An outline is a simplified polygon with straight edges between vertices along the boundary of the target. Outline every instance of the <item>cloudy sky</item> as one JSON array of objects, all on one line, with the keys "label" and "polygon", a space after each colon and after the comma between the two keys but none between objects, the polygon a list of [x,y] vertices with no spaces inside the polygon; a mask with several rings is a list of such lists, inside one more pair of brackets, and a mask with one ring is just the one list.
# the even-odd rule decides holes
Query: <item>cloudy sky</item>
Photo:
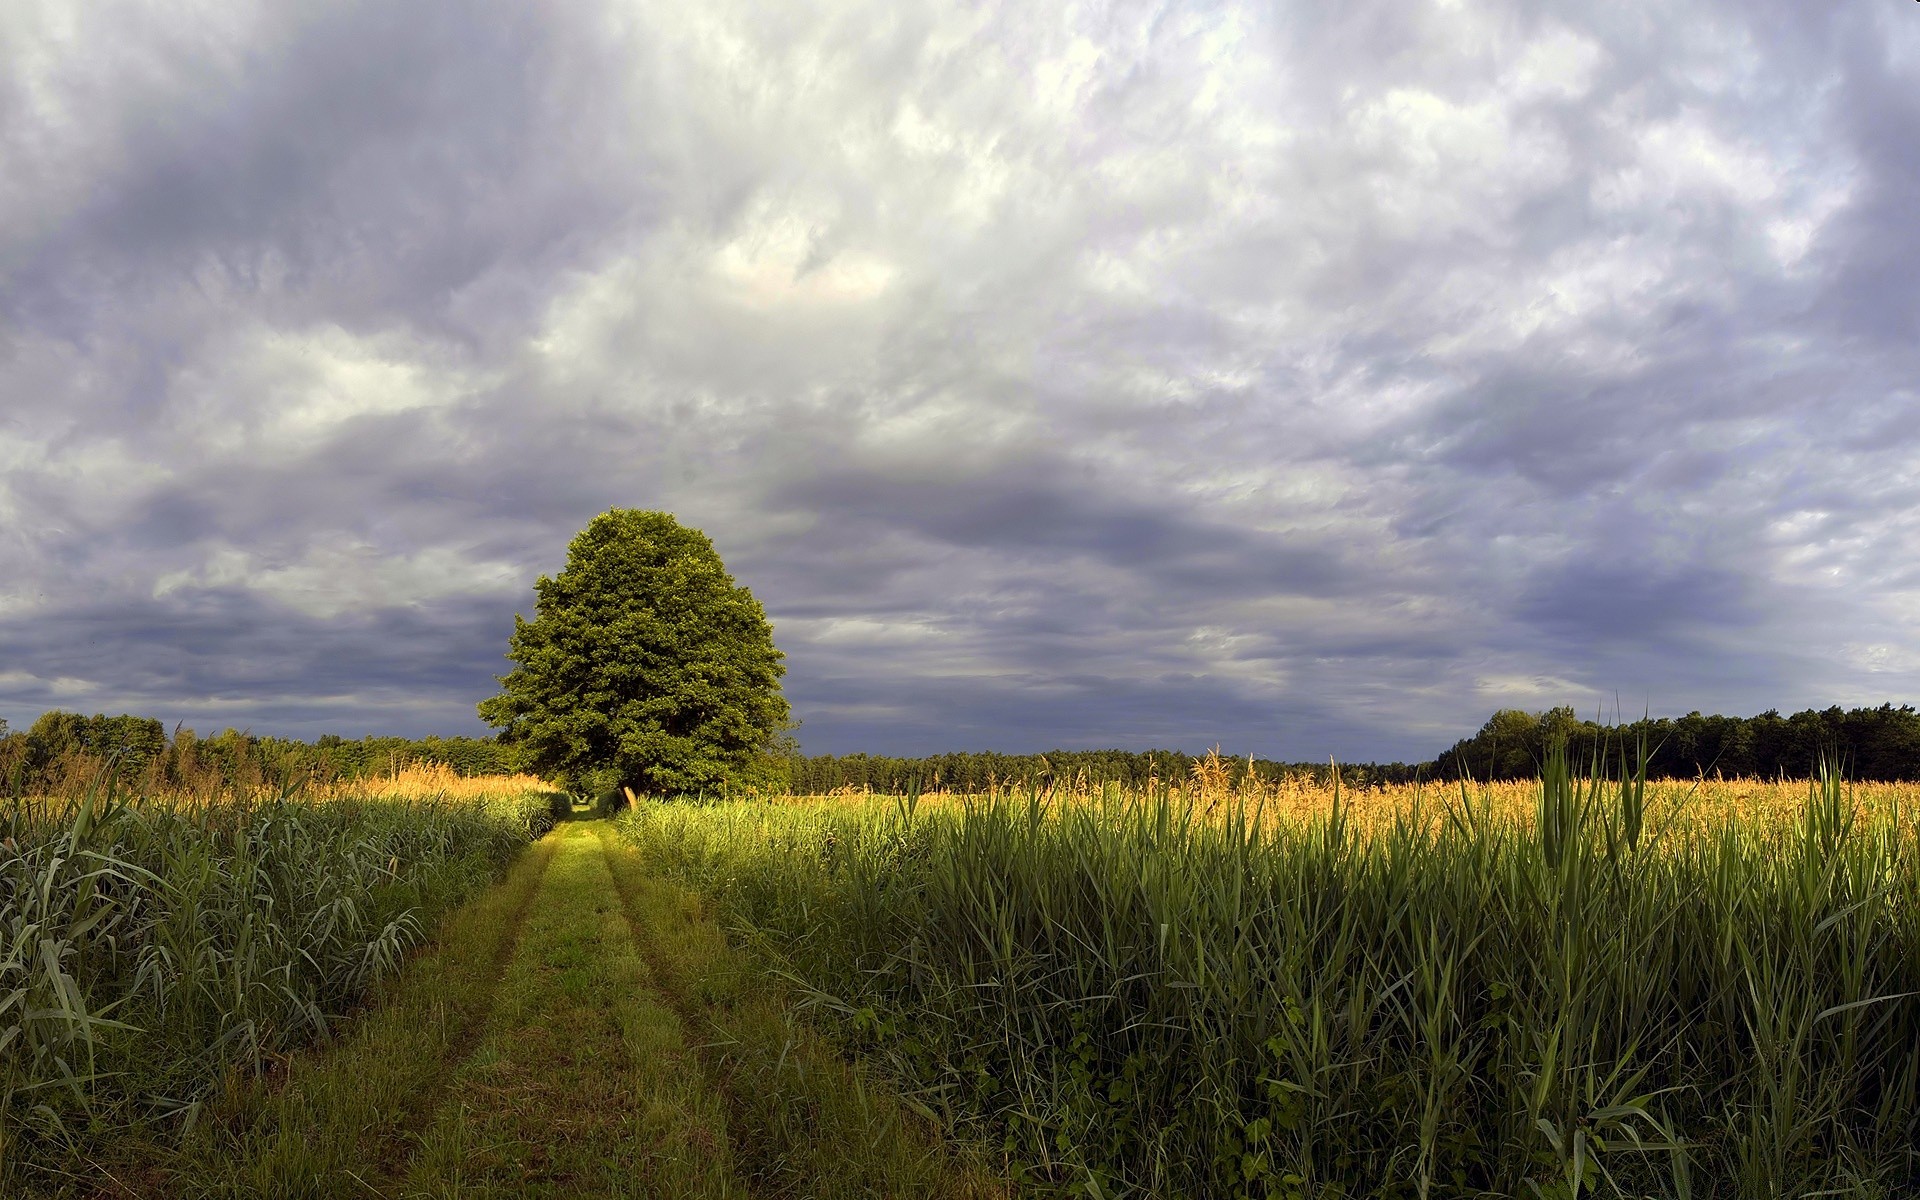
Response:
[{"label": "cloudy sky", "polygon": [[1906,1],[1580,4],[1418,0],[1325,4],[581,2],[245,3],[9,0],[0,7],[0,715],[19,726],[50,706],[289,734],[475,732],[515,614],[582,524],[611,505],[667,509],[706,532],[772,617],[810,752],[1173,746],[1299,758],[1426,758],[1503,707],[1739,712],[1920,699],[1920,10]]}]

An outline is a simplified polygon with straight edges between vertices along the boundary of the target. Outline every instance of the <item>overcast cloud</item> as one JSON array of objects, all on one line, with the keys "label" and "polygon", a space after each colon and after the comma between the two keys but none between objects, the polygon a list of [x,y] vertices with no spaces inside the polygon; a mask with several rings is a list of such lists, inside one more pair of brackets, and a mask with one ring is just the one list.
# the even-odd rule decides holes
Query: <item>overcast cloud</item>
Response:
[{"label": "overcast cloud", "polygon": [[475,732],[513,621],[581,525],[610,505],[667,509],[706,532],[772,616],[804,747],[815,752],[1164,745],[1298,758],[1424,759],[1504,707],[1738,712],[1920,699],[1920,9],[1910,2],[1190,4],[654,3],[144,3],[11,0],[0,6],[0,715],[19,725],[51,706],[293,734]]}]

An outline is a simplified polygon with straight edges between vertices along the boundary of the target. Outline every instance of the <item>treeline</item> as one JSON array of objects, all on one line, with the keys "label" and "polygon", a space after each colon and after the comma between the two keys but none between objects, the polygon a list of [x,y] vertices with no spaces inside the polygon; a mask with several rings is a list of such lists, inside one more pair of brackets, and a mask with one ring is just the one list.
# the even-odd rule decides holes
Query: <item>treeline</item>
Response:
[{"label": "treeline", "polygon": [[[1600,753],[1612,764],[1644,744],[1652,778],[1690,778],[1707,775],[1805,778],[1824,757],[1839,762],[1849,777],[1865,781],[1920,781],[1920,709],[1887,704],[1874,708],[1807,710],[1784,716],[1774,709],[1752,717],[1690,714],[1610,725],[1579,718],[1570,706],[1535,713],[1510,708],[1495,712],[1478,731],[1427,763],[1340,763],[1342,785],[1361,788],[1430,780],[1532,778],[1552,741],[1564,738],[1576,762]],[[518,769],[514,748],[487,737],[369,737],[352,740],[326,734],[313,743],[229,729],[204,739],[185,727],[169,732],[158,719],[54,711],[16,732],[0,719],[0,785],[12,795],[70,793],[96,782],[109,764],[127,785],[157,791],[321,785],[395,774],[417,765],[440,764],[465,777],[510,773]],[[1196,758],[1176,750],[1053,750],[1043,754],[961,752],[914,758],[860,754],[783,757],[772,774],[793,794],[822,794],[845,789],[900,795],[913,791],[984,792],[996,786],[1139,789],[1191,780]],[[1331,764],[1241,758],[1218,758],[1219,781],[1236,786],[1297,780],[1327,784]]]},{"label": "treeline", "polygon": [[1920,713],[1913,706],[1885,704],[1877,708],[1806,710],[1784,717],[1775,709],[1752,717],[1706,716],[1696,711],[1679,718],[1650,718],[1612,726],[1579,718],[1569,706],[1536,713],[1510,709],[1497,711],[1476,734],[1458,742],[1429,766],[1429,778],[1526,779],[1536,775],[1547,746],[1563,737],[1575,762],[1588,762],[1597,751],[1616,764],[1623,747],[1631,760],[1644,744],[1649,776],[1672,779],[1715,775],[1806,778],[1824,757],[1839,764],[1847,777],[1864,781],[1908,781],[1920,779]]},{"label": "treeline", "polygon": [[[1337,767],[1343,786],[1370,787],[1433,780],[1533,778],[1551,742],[1564,738],[1575,761],[1585,763],[1598,751],[1615,770],[1623,749],[1630,760],[1645,746],[1649,777],[1672,779],[1707,775],[1806,778],[1824,757],[1839,764],[1848,777],[1864,781],[1920,781],[1920,710],[1889,704],[1874,708],[1807,710],[1784,716],[1775,709],[1747,718],[1691,713],[1679,718],[1650,718],[1611,726],[1579,718],[1570,706],[1537,712],[1508,709],[1495,712],[1478,732],[1426,763],[1340,763]],[[1111,783],[1135,789],[1190,780],[1196,758],[1185,751],[1057,750],[1043,754],[957,753],[911,758],[859,754],[790,757],[781,772],[793,794],[823,794],[844,788],[898,796],[914,790],[982,793],[994,786],[1098,787]],[[1251,775],[1262,784],[1294,779],[1328,783],[1330,764],[1221,758],[1226,783],[1241,787]]]},{"label": "treeline", "polygon": [[127,785],[148,791],[201,791],[226,788],[293,787],[309,783],[327,784],[394,774],[413,766],[438,763],[463,776],[509,773],[515,769],[511,749],[489,738],[431,736],[419,739],[369,736],[353,741],[329,734],[312,743],[286,738],[258,736],[232,729],[204,738],[184,726],[171,732],[156,718],[48,711],[24,731],[12,732],[0,719],[0,783],[10,795],[69,794],[92,785],[109,769]]},{"label": "treeline", "polygon": [[[1193,775],[1195,757],[1181,751],[1056,750],[1041,754],[1019,755],[989,752],[951,753],[919,758],[902,758],[861,754],[791,757],[782,772],[792,794],[813,795],[848,789],[903,796],[910,791],[984,793],[993,787],[1026,786],[1097,789],[1112,783],[1128,789],[1187,782]],[[1333,768],[1330,763],[1297,763],[1224,757],[1217,762],[1226,783],[1242,787],[1250,775],[1263,784],[1304,777],[1325,785]],[[1383,764],[1339,764],[1342,785],[1362,787],[1413,781],[1424,768],[1398,762]]]}]

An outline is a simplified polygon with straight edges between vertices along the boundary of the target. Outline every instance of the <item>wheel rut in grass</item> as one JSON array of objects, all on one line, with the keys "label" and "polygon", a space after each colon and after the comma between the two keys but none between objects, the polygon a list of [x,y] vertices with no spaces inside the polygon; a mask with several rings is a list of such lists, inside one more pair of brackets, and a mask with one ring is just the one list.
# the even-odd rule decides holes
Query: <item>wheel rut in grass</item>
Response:
[{"label": "wheel rut in grass", "polygon": [[720,1091],[740,1175],[757,1195],[785,1197],[1004,1197],[1010,1193],[976,1158],[969,1158],[944,1142],[936,1129],[879,1081],[845,1061],[814,1031],[796,1019],[791,1005],[760,969],[732,946],[693,893],[646,874],[640,855],[604,826],[597,831],[636,946],[692,1043],[701,1066]]},{"label": "wheel rut in grass", "polygon": [[480,1040],[485,1019],[493,1006],[529,914],[553,860],[554,845],[544,841],[529,853],[534,857],[532,886],[516,898],[511,918],[487,944],[483,985],[467,997],[449,997],[446,1002],[450,1017],[444,1051],[437,1056],[437,1068],[428,1086],[422,1089],[389,1126],[381,1143],[387,1152],[378,1162],[385,1173],[397,1171],[409,1158],[417,1135],[432,1117],[460,1065],[469,1058]]},{"label": "wheel rut in grass", "polygon": [[761,971],[729,944],[690,893],[644,874],[638,855],[601,822],[564,822],[516,865],[506,881],[449,919],[437,944],[417,959],[336,1045],[293,1060],[282,1088],[244,1093],[183,1156],[162,1195],[307,1198],[662,1197],[1004,1197],[1008,1191],[949,1151],[929,1124],[799,1023]]},{"label": "wheel rut in grass", "polygon": [[206,1132],[188,1142],[163,1194],[169,1196],[363,1197],[384,1194],[379,1181],[407,1162],[417,1135],[434,1114],[458,1067],[471,1054],[554,854],[555,844],[548,838],[532,846],[499,883],[446,919],[434,944],[413,958],[379,1000],[332,1045],[292,1059],[276,1088],[241,1087],[214,1104]]},{"label": "wheel rut in grass", "polygon": [[412,1197],[563,1196],[745,1197],[750,1194],[736,1177],[724,1110],[687,1045],[680,1017],[658,989],[635,947],[600,839],[587,822],[556,830],[557,849],[479,1042],[458,1073],[395,1194]]}]

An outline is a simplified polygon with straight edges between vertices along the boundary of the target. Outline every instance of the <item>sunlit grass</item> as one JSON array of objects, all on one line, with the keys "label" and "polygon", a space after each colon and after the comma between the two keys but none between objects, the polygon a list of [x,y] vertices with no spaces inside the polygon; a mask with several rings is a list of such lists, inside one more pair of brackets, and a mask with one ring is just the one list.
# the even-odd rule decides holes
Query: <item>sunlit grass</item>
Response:
[{"label": "sunlit grass", "polygon": [[436,944],[409,967],[336,1045],[290,1057],[283,1076],[255,1080],[219,1099],[182,1154],[168,1157],[144,1194],[179,1198],[269,1196],[301,1200],[372,1195],[419,1196],[895,1197],[999,1198],[1008,1194],[869,1072],[841,1060],[821,1033],[794,1019],[790,994],[729,943],[689,892],[640,872],[637,854],[598,823],[569,823],[540,841],[502,884],[450,916]]},{"label": "sunlit grass", "polygon": [[305,789],[306,793],[317,799],[364,799],[368,798],[476,800],[490,802],[506,797],[550,794],[553,786],[538,777],[526,774],[469,776],[460,774],[444,763],[412,764],[393,773],[363,777]]},{"label": "sunlit grass", "polygon": [[590,829],[568,824],[555,833],[552,860],[500,982],[479,1043],[456,1070],[431,1126],[424,1130],[400,1191],[406,1195],[459,1197],[608,1196],[734,1197],[749,1194],[736,1182],[722,1107],[704,1080],[679,1016],[657,991],[637,948],[598,840]]},{"label": "sunlit grass", "polygon": [[[1472,808],[1477,818],[1522,830],[1531,828],[1538,817],[1539,781],[1397,784],[1355,788],[1332,780],[1321,784],[1306,776],[1231,784],[1216,754],[1194,761],[1190,772],[1143,791],[1203,819],[1232,811],[1247,820],[1305,830],[1336,812],[1356,832],[1386,832],[1407,821],[1441,822],[1448,813]],[[1790,831],[1800,824],[1818,780],[1709,777],[1692,780],[1646,780],[1642,786],[1647,820],[1655,827],[1714,829],[1736,826],[1748,831]],[[1097,804],[1123,793],[1114,786],[1068,781],[1036,790],[1018,782],[989,793],[917,792],[912,803],[921,810],[963,809],[1007,798],[1036,798],[1048,812],[1064,806]],[[1840,800],[1860,823],[1904,823],[1920,813],[1920,783],[1846,782],[1840,784]],[[837,810],[883,816],[900,810],[905,797],[859,789],[843,789],[830,794],[766,796],[764,803],[799,809]]]}]

